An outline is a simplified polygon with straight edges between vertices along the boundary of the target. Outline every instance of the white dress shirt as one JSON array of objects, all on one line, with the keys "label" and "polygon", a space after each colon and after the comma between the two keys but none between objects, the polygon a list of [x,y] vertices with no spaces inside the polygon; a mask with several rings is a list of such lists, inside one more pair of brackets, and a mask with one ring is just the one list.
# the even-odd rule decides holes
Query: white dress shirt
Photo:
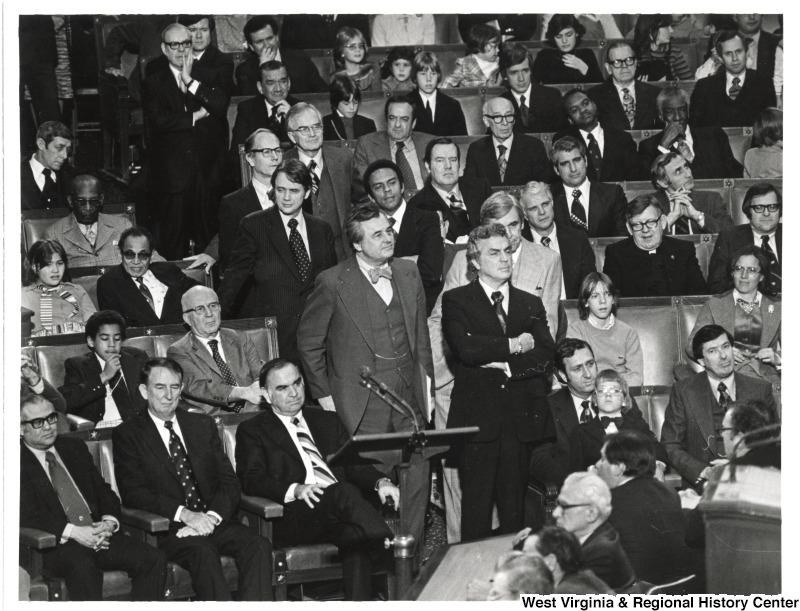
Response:
[{"label": "white dress shirt", "polygon": [[298,148],[298,159],[302,162],[307,168],[312,160],[316,163],[316,166],[313,173],[317,176],[318,179],[321,179],[322,172],[324,165],[324,160],[321,148],[313,158],[307,155]]},{"label": "white dress shirt", "polygon": [[745,80],[746,73],[746,69],[740,74],[734,75],[726,71],[726,85],[725,92],[727,96],[730,89],[733,84],[733,78],[740,78],[739,86],[743,87]]},{"label": "white dress shirt", "polygon": [[[778,248],[776,238],[776,231],[771,232],[773,233],[767,234],[769,238],[768,242],[774,254],[776,261],[780,261],[778,253]],[[753,244],[761,248],[762,244],[762,235],[753,230]]]},{"label": "white dress shirt", "polygon": [[[555,223],[553,223],[550,233],[546,236],[541,235],[531,226],[531,232],[533,240],[533,243],[553,250],[561,256],[560,249],[557,237],[557,227]],[[561,287],[561,299],[566,299],[564,275],[562,270]],[[548,237],[550,240],[549,245],[545,246],[542,242],[543,237]]]},{"label": "white dress shirt", "polygon": [[[444,190],[432,184],[431,185],[440,196],[448,207],[455,206],[455,207],[466,211],[464,200],[457,183],[453,187],[451,190]],[[450,195],[451,193],[455,195],[456,199],[460,201],[454,203],[450,201]]]},{"label": "white dress shirt", "polygon": [[[42,172],[46,169],[33,155],[29,162],[32,171],[33,177],[40,191],[44,190],[45,178]],[[51,171],[51,177],[55,183],[57,181],[57,176],[55,171]]]},{"label": "white dress shirt", "polygon": [[[393,291],[392,284],[390,280],[382,276],[379,278],[377,283],[373,284],[369,276],[369,270],[373,268],[373,266],[369,265],[363,258],[361,254],[357,252],[356,259],[361,271],[367,279],[367,280],[376,291],[387,306],[390,304],[393,296]],[[378,267],[380,268],[389,267],[388,261]]]},{"label": "white dress shirt", "polygon": [[418,90],[418,93],[422,101],[422,111],[427,103],[430,107],[432,120],[435,120],[436,113],[437,93],[437,89],[430,95]]},{"label": "white dress shirt", "polygon": [[294,218],[298,221],[297,230],[300,234],[306,249],[306,253],[310,259],[309,240],[308,242],[307,228],[302,210],[300,209],[295,217],[285,215],[284,213],[279,211],[279,216],[284,227],[288,239],[290,239],[291,230],[288,225],[289,221]]},{"label": "white dress shirt", "polygon": [[[509,287],[509,282],[504,282],[501,286],[496,289],[493,288],[484,283],[480,276],[478,279],[479,284],[486,294],[494,309],[494,303],[492,299],[492,293],[499,291],[503,297],[501,304],[501,306],[507,317],[508,315]],[[504,371],[509,379],[512,375],[512,374],[509,364],[505,361],[504,366],[505,366]]]},{"label": "white dress shirt", "polygon": [[521,96],[525,95],[525,104],[530,112],[531,104],[531,90],[532,88],[530,84],[525,93],[519,94],[515,90],[510,90],[512,94],[515,99],[518,106],[522,105],[520,101]]},{"label": "white dress shirt", "polygon": [[573,402],[574,407],[579,422],[580,422],[580,418],[583,411],[583,406],[580,404],[584,401],[588,401],[589,406],[591,410],[592,404],[591,397],[584,399],[579,397],[575,395],[570,392],[570,396]]},{"label": "white dress shirt", "polygon": [[634,104],[634,108],[636,108],[636,102],[635,81],[633,81],[628,85],[622,86],[614,80],[612,78],[612,81],[617,91],[618,96],[624,109],[624,103],[623,99],[625,95],[622,90],[624,89],[628,89],[629,94],[633,99]]},{"label": "white dress shirt", "polygon": [[203,344],[203,345],[213,357],[213,352],[208,344],[210,340],[217,340],[217,348],[220,355],[223,360],[227,363],[223,349],[220,334],[218,331],[213,337],[206,338],[200,337],[195,335],[195,338]]},{"label": "white dress shirt", "polygon": [[732,401],[736,401],[736,390],[734,373],[724,379],[718,380],[707,374],[707,378],[711,388],[713,396],[717,399],[719,398],[719,393],[718,386],[721,382],[725,384],[726,390]]},{"label": "white dress shirt", "polygon": [[[102,420],[96,424],[96,428],[109,428],[117,425],[122,422],[122,418],[113,397],[113,390],[108,382],[105,385],[106,392],[105,401],[105,412]],[[100,365],[101,371],[105,368],[106,362],[95,352],[95,356]],[[127,381],[124,378],[124,374],[120,368],[120,377],[117,384],[125,385]]]},{"label": "white dress shirt", "polygon": [[[168,290],[168,287],[157,279],[149,268],[142,276],[144,285],[149,289],[153,300],[153,304],[156,316],[160,318],[163,308],[165,296]],[[138,290],[138,280],[134,280]]]},{"label": "white dress shirt", "polygon": [[565,192],[567,199],[567,205],[570,212],[571,212],[571,206],[573,199],[572,192],[576,189],[580,190],[581,194],[579,199],[585,210],[588,225],[589,213],[590,190],[591,188],[588,176],[582,184],[576,187],[569,187],[564,183]]},{"label": "white dress shirt", "polygon": [[254,175],[251,181],[253,187],[259,200],[262,210],[268,209],[274,205],[274,203],[269,197],[269,192],[272,188],[272,186],[260,182]]},{"label": "white dress shirt", "polygon": [[286,429],[296,448],[306,470],[306,476],[303,482],[292,483],[287,490],[284,497],[284,503],[288,503],[295,500],[295,491],[297,486],[301,484],[317,484],[313,469],[313,463],[305,450],[300,443],[297,435],[297,431],[299,427],[291,422],[295,417],[303,423],[306,432],[313,441],[313,436],[304,419],[301,411],[296,415],[290,417],[274,412]]},{"label": "white dress shirt", "polygon": [[506,147],[505,156],[507,162],[508,162],[513,142],[514,134],[512,133],[506,140],[501,142],[493,135],[492,138],[496,159],[499,159],[500,155],[499,148],[498,148],[501,144]]},{"label": "white dress shirt", "polygon": [[599,151],[602,159],[604,148],[604,132],[599,122],[598,122],[597,126],[590,132],[579,129],[581,135],[588,147],[589,139],[588,137],[590,133],[598,143]]}]

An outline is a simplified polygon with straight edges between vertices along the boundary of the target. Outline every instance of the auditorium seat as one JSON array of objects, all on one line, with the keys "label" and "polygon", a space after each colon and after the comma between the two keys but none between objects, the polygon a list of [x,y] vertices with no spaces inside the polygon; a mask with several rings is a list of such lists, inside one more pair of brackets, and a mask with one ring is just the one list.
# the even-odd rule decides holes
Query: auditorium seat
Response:
[{"label": "auditorium seat", "polygon": [[724,128],[723,130],[727,135],[734,158],[738,161],[743,164],[746,152],[751,148],[752,134],[752,127],[745,127],[741,128],[737,127],[735,128]]},{"label": "auditorium seat", "polygon": [[[56,208],[52,209],[22,211],[22,244],[26,253],[35,241],[45,239],[47,232],[54,223],[68,216],[72,211],[68,208]],[[108,215],[116,217],[127,217],[132,224],[136,225],[135,204],[129,203],[127,204],[111,204],[103,207],[102,213]]]}]

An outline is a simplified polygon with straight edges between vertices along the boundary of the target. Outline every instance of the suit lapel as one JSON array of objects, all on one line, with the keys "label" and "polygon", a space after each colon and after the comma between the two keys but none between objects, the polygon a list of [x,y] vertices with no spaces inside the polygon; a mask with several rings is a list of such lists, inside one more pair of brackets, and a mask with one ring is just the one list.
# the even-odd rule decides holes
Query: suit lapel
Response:
[{"label": "suit lapel", "polygon": [[196,355],[213,371],[222,378],[222,374],[209,351],[194,335],[190,333],[191,346]]},{"label": "suit lapel", "polygon": [[115,230],[114,226],[102,217],[105,216],[101,214],[98,219],[97,235],[95,241],[94,250],[98,251],[114,236]]},{"label": "suit lapel", "polygon": [[279,211],[275,207],[271,212],[265,215],[267,233],[276,250],[297,280],[301,280],[299,271],[296,264],[285,229],[281,220]]},{"label": "suit lapel", "polygon": [[354,256],[339,275],[340,284],[339,295],[353,322],[365,342],[374,353],[374,339],[370,322],[370,309],[365,307],[367,296],[365,291],[368,290],[367,281],[364,277]]},{"label": "suit lapel", "polygon": [[326,180],[330,180],[332,195],[340,225],[343,225],[348,212],[348,206],[349,202],[342,201],[341,194],[349,191],[349,177],[338,163],[338,159],[333,155],[327,155],[323,146],[323,166],[321,183],[324,184]]},{"label": "suit lapel", "polygon": [[239,379],[243,377],[240,372],[249,372],[249,368],[248,364],[240,360],[240,352],[238,346],[234,344],[228,330],[226,329],[220,329],[220,342],[222,346],[225,357],[225,361],[238,384]]},{"label": "suit lapel", "polygon": [[[180,483],[179,476],[174,464],[171,459],[168,451],[157,429],[155,424],[149,414],[145,412],[138,416],[138,424],[141,428],[142,437],[145,443],[149,448],[156,460],[161,462],[166,471]],[[182,427],[180,428],[185,435]]]},{"label": "suit lapel", "polygon": [[37,490],[42,498],[54,513],[59,514],[65,512],[59,500],[56,492],[47,474],[41,464],[30,449],[21,440],[20,444],[21,450],[21,465],[23,476],[30,479],[31,488]]},{"label": "suit lapel", "polygon": [[781,326],[781,310],[775,306],[768,297],[762,295],[761,303],[762,329],[762,333],[761,346],[766,347],[772,346],[776,339],[779,341],[779,334]]},{"label": "suit lapel", "polygon": [[[293,459],[298,462],[303,470],[305,470],[305,466],[294,442],[288,432],[286,427],[274,413],[270,411],[271,417],[263,428],[270,437]],[[311,430],[310,422],[306,419],[306,422],[309,426],[309,430]]]},{"label": "suit lapel", "polygon": [[[696,383],[700,385],[698,392],[695,396],[701,397],[699,402],[689,407],[693,409],[696,422],[706,440],[717,437],[713,419],[713,411],[717,405],[717,399],[713,393],[707,376],[704,374],[696,378]],[[711,447],[712,444],[705,443],[715,455],[717,446]]]},{"label": "suit lapel", "polygon": [[476,304],[474,311],[478,312],[485,320],[485,328],[494,334],[500,336],[505,336],[494,306],[477,279],[472,282],[471,298]]},{"label": "suit lapel", "polygon": [[[513,286],[519,287],[524,278],[529,278],[535,289],[541,289],[540,285],[541,273],[544,267],[540,256],[536,246],[526,240],[522,240],[520,247],[520,255],[513,269],[511,282]],[[540,291],[534,291],[533,294],[540,297]]]},{"label": "suit lapel", "polygon": [[590,235],[594,234],[598,231],[598,226],[605,213],[606,203],[602,197],[597,183],[590,185],[590,202],[588,214],[588,231]]},{"label": "suit lapel", "polygon": [[572,399],[571,395],[567,389],[562,389],[556,396],[556,419],[564,430],[564,433],[567,439],[571,432],[579,423]]},{"label": "suit lapel", "polygon": [[389,263],[393,273],[393,280],[396,287],[403,312],[406,331],[412,354],[416,354],[416,317],[417,313],[416,294],[416,288],[412,280],[413,277],[410,272],[403,272],[393,261]]},{"label": "suit lapel", "polygon": [[495,154],[495,147],[493,137],[490,136],[485,139],[485,147],[483,151],[482,160],[483,165],[488,168],[489,180],[490,184],[501,184],[499,168],[496,155]]},{"label": "suit lapel", "polygon": [[[321,270],[324,258],[324,232],[321,226],[317,223],[317,219],[306,215],[306,225],[310,250],[309,254],[312,266],[312,276]],[[308,281],[313,283],[314,277],[311,277]]]}]

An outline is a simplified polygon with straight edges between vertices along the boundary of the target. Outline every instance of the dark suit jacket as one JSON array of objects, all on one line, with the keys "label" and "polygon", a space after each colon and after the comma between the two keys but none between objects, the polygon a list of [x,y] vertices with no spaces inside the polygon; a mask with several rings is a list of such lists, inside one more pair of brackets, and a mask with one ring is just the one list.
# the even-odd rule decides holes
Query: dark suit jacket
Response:
[{"label": "dark suit jacket", "polygon": [[337,260],[334,244],[334,237],[330,225],[322,220],[303,213],[307,231],[311,268],[307,279],[302,281],[277,205],[268,209],[253,213],[242,219],[226,273],[219,291],[220,302],[226,314],[233,308],[241,288],[252,275],[256,288],[256,302],[259,309],[258,316],[276,316],[278,325],[278,341],[280,354],[286,358],[297,360],[296,333],[305,302],[312,290],[318,273],[336,264]]},{"label": "dark suit jacket", "polygon": [[[698,211],[705,214],[704,227],[700,227],[695,221],[686,218],[694,234],[715,234],[728,227],[733,226],[733,222],[728,211],[728,207],[723,201],[719,193],[715,191],[704,191],[694,190],[691,194],[692,204]],[[656,191],[653,195],[658,200],[663,213],[667,215],[670,211],[669,197],[665,191]]]},{"label": "dark suit jacket", "polygon": [[[67,402],[67,411],[97,423],[104,417],[105,409],[106,386],[100,381],[101,367],[94,352],[90,351],[86,354],[68,358],[65,362],[65,375],[64,384],[59,390]],[[123,420],[127,420],[136,414],[147,409],[146,403],[139,391],[140,375],[145,363],[150,357],[142,350],[131,347],[123,347],[120,354],[123,377],[114,396],[115,402]]]},{"label": "dark suit jacket", "polygon": [[506,152],[507,160],[507,166],[504,178],[501,182],[493,136],[488,136],[471,143],[468,149],[464,174],[487,179],[491,186],[523,185],[532,180],[544,182],[551,182],[553,175],[553,171],[543,143],[537,138],[515,132],[510,151]]},{"label": "dark suit jacket", "polygon": [[[354,153],[354,160],[358,177],[362,178],[368,166],[375,161],[381,159],[392,159],[391,142],[386,130],[378,132],[367,134],[358,139]],[[423,184],[429,174],[425,166],[424,157],[426,146],[433,136],[416,131],[412,131],[411,138],[414,146]],[[410,189],[409,185],[404,185],[407,194]]]},{"label": "dark suit jacket", "polygon": [[[743,174],[743,167],[734,157],[726,134],[720,127],[692,127],[691,132],[695,157],[691,164],[692,174],[695,179],[734,178],[741,178]],[[646,163],[648,168],[657,157],[663,154],[658,148],[663,135],[661,131],[639,142],[639,153]]]},{"label": "dark suit jacket", "polygon": [[[589,192],[588,225],[588,237],[606,237],[626,235],[625,218],[625,208],[627,203],[623,189],[620,185],[591,182]],[[572,200],[572,188],[567,195],[563,183],[556,183],[551,186],[555,218],[559,226],[571,226],[570,217],[570,208]]]},{"label": "dark suit jacket", "polygon": [[[20,445],[20,528],[36,528],[55,535],[56,545],[60,545],[61,535],[69,521],[56,492],[46,472],[31,450],[21,440]],[[58,437],[55,442],[54,447],[88,505],[91,512],[93,521],[99,521],[103,515],[111,515],[119,519],[121,515],[120,502],[110,485],[106,483],[96,466],[84,442],[78,439],[66,437]]]},{"label": "dark suit jacket", "polygon": [[21,208],[23,211],[28,210],[36,210],[50,208],[64,208],[68,207],[68,202],[66,197],[69,190],[69,179],[63,169],[56,173],[55,179],[57,190],[54,200],[51,205],[47,205],[42,200],[42,192],[39,188],[34,179],[28,157],[21,165],[21,181],[20,185],[21,193]]},{"label": "dark suit jacket", "polygon": [[602,524],[582,543],[583,559],[583,568],[593,571],[595,575],[615,590],[627,588],[635,582],[636,576],[625,551],[622,546],[619,533],[608,520]]},{"label": "dark suit jacket", "polygon": [[163,304],[161,316],[157,317],[155,313],[139,290],[139,286],[125,271],[121,265],[110,268],[97,281],[97,296],[99,309],[117,310],[125,319],[127,328],[171,324],[180,324],[182,320],[181,296],[188,290],[199,283],[185,275],[176,265],[166,262],[152,262],[149,269],[157,279],[168,287]]},{"label": "dark suit jacket", "polygon": [[758,57],[756,69],[759,73],[771,78],[774,73],[776,49],[782,37],[780,37],[762,30],[759,37],[758,50]]},{"label": "dark suit jacket", "polygon": [[[646,180],[649,175],[649,167],[637,152],[636,144],[631,136],[626,132],[615,127],[602,126],[604,139],[604,146],[601,152],[602,158],[601,172],[599,178],[591,161],[587,159],[587,175],[592,182],[615,182],[639,180]],[[580,130],[573,126],[556,134],[553,138],[553,143],[565,136],[571,136],[582,140],[588,148],[588,142],[584,140]]]},{"label": "dark suit jacket", "polygon": [[[291,80],[291,90],[296,94],[327,92],[328,88],[319,73],[314,63],[304,51],[297,49],[282,48],[280,49],[281,61],[286,68],[288,75]],[[238,95],[259,95],[257,85],[260,81],[259,57],[252,54],[236,68],[235,73],[238,91]]]},{"label": "dark suit jacket", "polygon": [[759,112],[767,107],[776,106],[776,96],[771,74],[767,75],[750,69],[746,71],[744,84],[735,100],[731,100],[727,92],[726,70],[722,69],[716,74],[696,81],[691,97],[690,114],[691,126],[748,127],[752,126]]},{"label": "dark suit jacket", "polygon": [[398,235],[395,243],[394,256],[398,257],[417,256],[417,265],[426,295],[426,311],[429,316],[443,285],[444,247],[441,235],[438,215],[426,210],[419,209],[407,202],[405,211],[400,228],[393,227]]},{"label": "dark suit jacket", "polygon": [[[480,432],[470,438],[470,443],[494,441],[500,438],[503,421],[512,422],[519,441],[534,442],[553,436],[553,428],[545,398],[549,387],[548,374],[552,368],[555,346],[547,326],[546,314],[540,298],[509,286],[507,327],[504,333],[492,303],[477,280],[469,284],[447,291],[442,298],[442,329],[454,356],[454,384],[447,427],[480,426]],[[508,339],[526,332],[532,333],[535,343],[534,349],[522,354],[510,354]],[[507,362],[513,375],[510,379],[500,370],[480,366],[492,362]]]},{"label": "dark suit jacket", "polygon": [[611,127],[622,130],[629,130],[658,129],[663,128],[663,122],[659,119],[656,103],[656,99],[660,91],[658,87],[635,80],[635,110],[634,125],[630,125],[615,85],[610,78],[602,84],[589,89],[587,93],[597,106],[600,121],[604,128]]},{"label": "dark suit jacket", "polygon": [[524,133],[535,133],[552,132],[566,128],[569,124],[567,114],[559,91],[553,88],[531,83],[530,100],[525,100],[529,110],[529,118],[527,128],[523,123],[520,113],[520,109],[515,97],[509,89],[500,96],[507,99],[514,105],[515,118],[514,131]]},{"label": "dark suit jacket", "polygon": [[[585,232],[572,227],[558,224],[556,228],[556,238],[560,252],[564,285],[567,299],[577,299],[581,283],[587,274],[596,271],[596,260],[593,249]],[[523,238],[531,242],[540,243],[539,235],[534,241],[531,227],[527,222],[521,233]]]},{"label": "dark suit jacket", "polygon": [[[651,296],[648,286],[653,271],[649,253],[638,248],[630,236],[622,241],[606,246],[603,272],[610,277],[621,294],[626,297]],[[657,251],[665,261],[666,295],[674,296],[707,294],[707,286],[698,262],[693,244],[665,236]]]},{"label": "dark suit jacket", "polygon": [[[344,125],[341,117],[334,112],[323,117],[323,139],[326,141],[347,140],[348,139]],[[372,119],[356,114],[353,118],[354,139],[357,139],[364,135],[378,131],[377,130],[375,123]]]},{"label": "dark suit jacket", "polygon": [[554,483],[560,487],[569,472],[569,440],[571,432],[580,424],[569,389],[565,387],[547,396],[548,405],[554,425],[556,438],[555,442],[542,444],[534,448],[531,458],[530,469],[531,475],[540,481]]},{"label": "dark suit jacket", "polygon": [[[718,399],[712,391],[706,372],[701,372],[678,381],[673,385],[666,411],[661,434],[661,441],[667,451],[672,467],[688,482],[693,484],[698,478],[703,469],[716,459],[721,458],[722,442],[714,426],[713,411]],[[740,403],[758,399],[776,411],[771,384],[759,379],[735,373],[736,400]]]},{"label": "dark suit jacket", "polygon": [[409,95],[416,105],[416,122],[414,130],[436,136],[467,136],[466,122],[463,111],[459,102],[441,91],[437,91],[435,115],[432,122],[428,121],[424,111],[424,103],[416,87]]},{"label": "dark suit jacket", "polygon": [[[112,435],[116,479],[124,505],[169,517],[171,532],[183,526],[173,519],[178,507],[185,504],[185,495],[170,455],[149,413],[144,412],[116,427]],[[214,511],[225,521],[232,519],[238,507],[241,494],[240,484],[225,453],[214,421],[206,415],[190,413],[180,408],[175,413],[183,438],[184,444],[201,497],[208,511]]]},{"label": "dark suit jacket", "polygon": [[483,203],[492,193],[491,187],[486,179],[465,175],[458,179],[458,185],[467,213],[469,224],[464,226],[460,223],[450,208],[450,202],[444,200],[429,182],[408,203],[418,209],[434,212],[441,212],[444,218],[449,224],[447,239],[454,243],[458,236],[468,235],[471,230],[480,224],[480,208]]},{"label": "dark suit jacket", "polygon": [[[273,119],[268,112],[264,97],[259,94],[254,97],[240,103],[237,107],[237,113],[232,132],[230,152],[232,160],[235,162],[233,167],[238,168],[239,153],[238,148],[239,144],[243,144],[253,131],[260,128],[270,129],[282,143],[290,142],[286,128],[285,116],[281,119]],[[291,95],[287,95],[286,100],[291,106],[299,101]]]},{"label": "dark suit jacket", "polygon": [[[710,259],[708,277],[708,286],[710,294],[718,294],[734,288],[733,281],[730,275],[729,270],[733,258],[738,250],[745,246],[754,245],[752,226],[748,223],[729,227],[722,230],[718,236]],[[779,264],[771,266],[771,274],[770,285],[774,293],[780,293],[782,289],[781,271],[782,263],[782,224],[778,224],[775,235]]]},{"label": "dark suit jacket", "polygon": [[325,16],[320,14],[303,14],[299,15],[285,15],[281,24],[280,39],[283,47],[301,49],[326,49],[335,47],[337,32],[343,27],[352,27],[358,29],[366,39],[366,45],[370,45],[369,28],[369,20],[367,15],[351,14],[337,14],[330,22],[326,21]]}]

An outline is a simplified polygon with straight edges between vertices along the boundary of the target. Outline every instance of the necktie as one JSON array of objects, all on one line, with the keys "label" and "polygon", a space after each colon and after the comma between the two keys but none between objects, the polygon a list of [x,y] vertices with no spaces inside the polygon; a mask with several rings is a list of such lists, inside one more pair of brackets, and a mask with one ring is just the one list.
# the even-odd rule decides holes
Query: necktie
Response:
[{"label": "necktie", "polygon": [[737,97],[741,90],[740,81],[741,83],[740,77],[734,77],[732,80],[732,84],[729,90],[728,89],[728,94],[731,100],[735,101]]},{"label": "necktie", "polygon": [[96,232],[93,225],[87,225],[86,230],[85,237],[93,249],[96,241]]},{"label": "necktie", "polygon": [[756,306],[756,302],[748,302],[743,299],[739,298],[736,301],[737,303],[747,315],[750,315],[753,310]]},{"label": "necktie", "polygon": [[623,88],[622,90],[623,96],[622,100],[623,108],[629,123],[631,129],[634,129],[635,113],[635,101],[628,88]]},{"label": "necktie", "polygon": [[57,194],[57,187],[52,175],[52,170],[45,168],[42,172],[45,179],[43,188],[41,194],[41,200],[45,208],[49,208],[58,207]]},{"label": "necktie", "polygon": [[289,242],[295,262],[300,273],[302,283],[308,282],[311,268],[309,257],[305,245],[297,228],[298,222],[296,218],[291,218],[288,223],[290,230]]},{"label": "necktie", "polygon": [[727,387],[724,382],[720,382],[717,387],[719,394],[718,398],[719,406],[724,410],[726,410],[731,400],[731,398],[727,391]]},{"label": "necktie", "polygon": [[208,344],[212,352],[212,356],[215,363],[219,369],[222,375],[224,383],[230,386],[237,386],[236,381],[230,369],[227,364],[223,359],[218,348],[218,340],[214,339],[210,339]]},{"label": "necktie", "polygon": [[316,173],[317,164],[315,160],[311,160],[308,166],[308,168],[311,173],[312,181],[312,185],[311,190],[313,195],[317,195],[320,185],[320,180]]},{"label": "necktie", "polygon": [[410,164],[405,154],[405,142],[398,142],[396,146],[397,146],[395,163],[401,171],[405,189],[405,193],[410,196],[417,192],[417,186],[415,177]]},{"label": "necktie", "polygon": [[581,402],[582,411],[580,417],[580,423],[582,424],[588,422],[592,420],[594,416],[593,412],[590,406],[590,402],[587,400]]},{"label": "necktie", "polygon": [[526,104],[526,99],[524,95],[522,95],[519,100],[520,104],[520,118],[522,123],[524,127],[528,127],[530,121],[529,108]]},{"label": "necktie", "polygon": [[458,204],[462,203],[452,191],[448,196],[450,203],[449,207],[451,212],[461,227],[461,231],[458,233],[468,233],[470,226],[467,212]]},{"label": "necktie", "polygon": [[174,430],[172,421],[165,421],[164,426],[169,432],[169,447],[170,457],[175,467],[178,474],[180,483],[183,489],[185,497],[185,506],[192,511],[205,511],[205,505],[200,495],[187,453],[180,439]]},{"label": "necktie", "polygon": [[430,101],[426,99],[424,111],[427,121],[429,125],[433,125],[433,115],[432,110],[430,106]]},{"label": "necktie", "polygon": [[776,266],[777,262],[777,258],[769,242],[769,235],[761,235],[761,248],[770,260],[771,264]]},{"label": "necktie", "polygon": [[676,144],[677,151],[691,164],[694,158],[694,155],[687,142],[683,139],[679,139]]},{"label": "necktie", "polygon": [[494,304],[494,307],[499,321],[502,327],[504,335],[506,332],[507,324],[507,320],[505,312],[502,306],[502,304],[504,297],[500,291],[496,291],[491,294],[491,298]]},{"label": "necktie", "polygon": [[570,219],[575,227],[585,232],[588,232],[588,227],[585,209],[580,200],[581,195],[581,191],[577,189],[572,191],[573,199],[571,206],[571,210]]},{"label": "necktie", "polygon": [[80,526],[88,526],[92,524],[91,510],[85,500],[65,469],[58,461],[53,451],[46,451],[45,457],[49,470],[51,480],[60,502],[67,516],[69,523]]},{"label": "necktie", "polygon": [[388,266],[383,267],[378,268],[374,267],[369,268],[368,273],[370,280],[372,284],[377,284],[377,283],[381,277],[391,280],[392,278],[392,269]]},{"label": "necktie", "polygon": [[602,157],[598,142],[590,132],[588,135],[588,146],[587,148],[589,156],[589,163],[594,172],[594,180],[599,181],[601,180],[602,165]]},{"label": "necktie", "polygon": [[541,245],[548,248],[550,247],[551,239],[552,238],[547,237],[543,237],[541,240]]},{"label": "necktie", "polygon": [[317,485],[327,486],[337,482],[337,480],[326,464],[309,433],[305,428],[304,423],[295,417],[291,421],[297,428],[296,432],[298,440],[311,461]]},{"label": "necktie", "polygon": [[498,164],[501,181],[504,181],[507,167],[507,160],[505,154],[507,150],[508,150],[506,146],[501,144],[497,147],[499,152],[498,159]]},{"label": "necktie", "polygon": [[604,429],[608,427],[612,423],[618,428],[616,429],[621,429],[623,421],[623,417],[616,417],[612,418],[603,416],[605,417],[600,417],[600,421]]},{"label": "necktie", "polygon": [[151,291],[149,289],[144,283],[142,275],[134,279],[139,285],[139,290],[140,292],[146,300],[148,304],[155,313],[155,307],[154,302]]}]

